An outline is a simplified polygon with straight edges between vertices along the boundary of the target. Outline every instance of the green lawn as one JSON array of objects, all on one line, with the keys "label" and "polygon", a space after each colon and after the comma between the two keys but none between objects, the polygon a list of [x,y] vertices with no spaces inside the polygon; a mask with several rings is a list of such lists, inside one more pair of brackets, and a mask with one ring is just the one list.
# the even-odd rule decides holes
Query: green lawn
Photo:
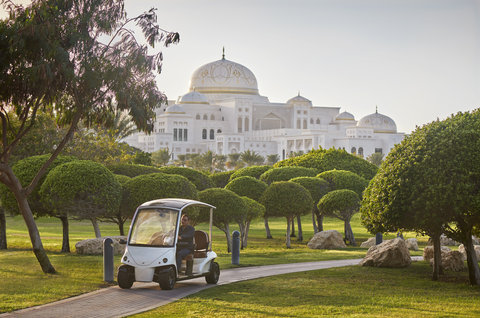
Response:
[{"label": "green lawn", "polygon": [[[0,250],[0,277],[3,281],[0,285],[0,312],[10,311],[69,297],[97,289],[106,286],[103,280],[103,261],[101,256],[81,256],[74,254],[65,254],[59,253],[61,246],[61,231],[60,220],[53,218],[39,218],[37,222],[44,245],[54,266],[59,273],[55,275],[47,275],[43,274],[31,250],[28,234],[22,217],[7,217],[7,230],[8,250]],[[265,231],[262,219],[252,225],[247,248],[241,251],[240,266],[275,264],[281,263],[354,258],[362,258],[367,250],[356,247],[350,247],[346,249],[332,250],[312,250],[307,248],[306,244],[313,234],[310,216],[304,216],[303,223],[305,240],[301,243],[292,238],[292,249],[286,249],[284,240],[286,226],[285,219],[270,219],[270,226],[274,239],[265,240]],[[225,235],[219,230],[214,228],[213,239],[213,248],[219,255],[217,259],[222,269],[234,267],[231,263],[231,255],[227,253]],[[71,249],[74,253],[74,245],[77,241],[94,237],[92,225],[87,221],[71,221],[70,228]],[[370,235],[361,225],[357,214],[351,223],[358,243],[367,239]],[[332,229],[343,231],[343,223],[338,220],[327,218],[325,222],[325,230]],[[101,223],[102,235],[118,235],[118,230],[115,224]],[[421,238],[421,245],[425,245],[427,238]],[[115,261],[118,267],[120,256],[116,256]],[[202,224],[196,227],[206,229],[206,225]],[[421,255],[421,252],[416,252],[411,255]],[[413,237],[413,233],[406,236]]]}]

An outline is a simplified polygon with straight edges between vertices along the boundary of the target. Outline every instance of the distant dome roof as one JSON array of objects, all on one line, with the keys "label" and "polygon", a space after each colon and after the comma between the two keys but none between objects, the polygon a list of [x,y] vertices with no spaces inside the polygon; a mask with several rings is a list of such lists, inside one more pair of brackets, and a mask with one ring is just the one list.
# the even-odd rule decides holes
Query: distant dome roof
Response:
[{"label": "distant dome roof", "polygon": [[257,81],[253,73],[246,67],[240,64],[222,58],[221,60],[215,61],[201,66],[192,74],[189,87],[190,91],[194,90],[201,93],[209,93],[216,94],[220,93],[231,94],[244,94],[259,95],[258,90]]},{"label": "distant dome roof", "polygon": [[345,111],[339,114],[335,117],[335,120],[340,121],[338,120],[344,121],[348,120],[349,121],[353,121],[355,120],[354,115],[348,112]]},{"label": "distant dome roof", "polygon": [[312,106],[312,102],[308,99],[304,97],[299,94],[298,95],[294,97],[289,99],[287,102],[287,104],[294,105],[301,105]]},{"label": "distant dome roof", "polygon": [[397,133],[397,128],[395,122],[389,117],[385,115],[376,112],[366,116],[360,119],[358,123],[357,122],[357,127],[369,128],[373,128],[375,133]]},{"label": "distant dome roof", "polygon": [[207,97],[203,94],[200,93],[196,91],[192,91],[180,97],[177,102],[180,104],[209,104]]},{"label": "distant dome roof", "polygon": [[178,105],[179,104],[176,104],[169,106],[165,109],[165,113],[170,113],[185,114],[185,112],[182,106]]}]

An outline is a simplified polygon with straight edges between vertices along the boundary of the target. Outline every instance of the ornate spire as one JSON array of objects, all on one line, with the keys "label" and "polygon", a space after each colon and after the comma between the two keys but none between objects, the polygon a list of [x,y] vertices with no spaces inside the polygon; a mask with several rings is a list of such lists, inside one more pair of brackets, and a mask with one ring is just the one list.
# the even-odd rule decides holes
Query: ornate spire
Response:
[{"label": "ornate spire", "polygon": [[222,60],[225,60],[225,49],[223,46]]},{"label": "ornate spire", "polygon": [[376,105],[376,114],[378,114],[378,105]]}]

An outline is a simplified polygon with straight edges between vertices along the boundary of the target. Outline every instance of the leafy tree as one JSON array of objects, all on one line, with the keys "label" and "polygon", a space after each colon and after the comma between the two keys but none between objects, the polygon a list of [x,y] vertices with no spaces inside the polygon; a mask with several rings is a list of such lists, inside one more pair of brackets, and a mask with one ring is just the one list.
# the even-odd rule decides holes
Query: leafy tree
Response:
[{"label": "leafy tree", "polygon": [[265,207],[258,202],[246,196],[241,196],[244,201],[247,209],[247,213],[244,216],[239,222],[239,226],[241,234],[241,249],[247,247],[248,239],[248,235],[251,221],[265,214]]},{"label": "leafy tree", "polygon": [[[247,212],[247,208],[243,199],[232,191],[218,188],[211,188],[199,192],[199,200],[212,205],[216,207],[216,208],[213,214],[213,224],[226,234],[228,252],[231,252],[230,223],[244,219],[244,216]],[[209,216],[206,213],[201,216],[201,221],[207,221]]]},{"label": "leafy tree", "polygon": [[367,161],[377,166],[377,167],[381,167],[380,166],[383,161],[384,154],[380,153],[373,153],[365,159],[367,160]]},{"label": "leafy tree", "polygon": [[97,238],[101,237],[100,229],[97,222],[98,218],[113,216],[118,210],[120,205],[122,188],[112,172],[99,163],[85,160],[76,160],[58,166],[50,171],[42,185],[39,193],[43,203],[57,213],[63,213],[81,219],[87,219],[91,221]]},{"label": "leafy tree", "polygon": [[353,232],[351,228],[350,221],[354,213],[358,212],[360,205],[360,198],[356,192],[346,189],[342,189],[340,190],[335,190],[327,193],[318,201],[317,207],[321,214],[325,216],[332,216],[344,221],[345,241],[354,247],[356,244]]},{"label": "leafy tree", "polygon": [[[124,208],[123,210],[121,206],[120,205],[116,213],[111,215],[107,215],[106,219],[104,220],[112,222],[118,225],[119,229],[119,234],[122,236],[126,235],[125,234],[124,229],[124,225],[127,220],[130,216],[130,215]],[[116,180],[118,181],[122,188],[121,195],[121,201],[123,200],[126,195],[126,191],[125,184],[132,178],[122,175],[115,175]]]},{"label": "leafy tree", "polygon": [[141,175],[154,173],[156,172],[160,172],[159,168],[154,168],[156,167],[135,164],[119,163],[115,164],[111,164],[107,165],[107,168],[115,174],[117,174],[127,176],[131,178]]},{"label": "leafy tree", "polygon": [[[194,185],[186,178],[179,175],[159,173],[151,173],[153,174],[140,175],[129,180],[124,184],[125,192],[121,206],[123,216],[132,217],[137,207],[143,203],[148,201],[165,198],[180,198],[198,200],[198,192]],[[189,214],[191,219],[195,219],[197,216]]]},{"label": "leafy tree", "polygon": [[259,180],[249,176],[245,176],[236,178],[228,183],[225,187],[225,189],[229,190],[234,192],[240,196],[245,196],[250,198],[256,201],[259,201],[267,187],[267,184]]},{"label": "leafy tree", "polygon": [[[147,46],[139,44],[128,27],[130,22],[139,25],[150,47],[157,43],[169,44],[178,42],[180,35],[162,30],[156,25],[156,15],[153,9],[137,17],[127,19],[123,1],[66,1],[47,0],[34,2],[26,9],[22,6],[9,6],[9,19],[0,21],[0,47],[2,83],[0,87],[0,119],[2,131],[0,157],[0,182],[6,185],[14,194],[28,229],[34,253],[45,273],[55,273],[54,269],[45,251],[27,198],[37,185],[49,166],[64,148],[81,121],[87,125],[105,123],[106,116],[114,109],[128,112],[139,130],[151,131],[154,109],[167,98],[157,89],[153,69],[161,70],[162,56],[160,52],[153,56],[149,56]],[[33,126],[41,109],[57,115],[59,124],[67,126],[65,134],[53,150],[50,158],[41,168],[28,186],[23,187],[10,166],[10,157],[17,146],[24,144],[24,137]],[[18,117],[18,130],[11,126],[10,116],[11,109]]]},{"label": "leafy tree", "polygon": [[[329,183],[323,179],[318,177],[298,177],[289,180],[295,182],[299,184],[309,191],[313,201],[312,220],[313,224],[314,232],[315,233],[323,231],[323,215],[319,211],[317,207],[318,201],[330,190]],[[318,227],[316,226],[318,221]],[[315,216],[317,221],[315,221]]]},{"label": "leafy tree", "polygon": [[238,177],[246,176],[250,176],[259,179],[262,174],[268,170],[272,169],[272,167],[267,165],[263,165],[261,166],[252,166],[241,168],[237,170],[233,171],[233,172],[230,178],[230,181]]},{"label": "leafy tree", "polygon": [[244,164],[240,159],[241,154],[239,153],[230,153],[232,154],[228,154],[228,159],[226,163],[227,168],[230,169],[238,169],[243,167],[244,165]]},{"label": "leafy tree", "polygon": [[350,171],[342,170],[330,170],[318,174],[318,177],[326,180],[329,184],[330,190],[347,189],[351,190],[357,193],[361,198],[363,192],[368,184],[367,180],[354,173]]},{"label": "leafy tree", "polygon": [[271,155],[267,155],[266,159],[266,163],[269,165],[273,165],[279,161],[280,159],[279,155],[277,154],[273,154]]},{"label": "leafy tree", "polygon": [[284,160],[276,163],[273,167],[295,166],[299,166],[318,169],[319,172],[327,171],[335,169],[340,170],[346,170],[351,171],[368,180],[372,179],[375,175],[378,169],[376,166],[359,157],[348,153],[344,150],[334,149],[333,148],[328,150],[320,149],[311,151],[304,155]]},{"label": "leafy tree", "polygon": [[160,149],[156,151],[151,154],[152,163],[156,166],[165,166],[169,161],[171,157],[171,153],[168,148],[164,148],[166,149]]},{"label": "leafy tree", "polygon": [[214,187],[223,188],[227,185],[230,179],[231,175],[236,171],[233,170],[229,170],[231,171],[217,172],[215,173],[210,175],[209,177],[211,180],[214,186]]},{"label": "leafy tree", "polygon": [[254,151],[248,150],[245,151],[240,154],[240,158],[247,166],[258,165],[262,164],[264,161],[265,160],[263,156],[260,155]]},{"label": "leafy tree", "polygon": [[287,181],[293,178],[298,177],[305,176],[310,177],[314,177],[318,174],[317,170],[313,168],[309,168],[293,166],[287,167],[282,167],[270,169],[268,170],[260,176],[260,179],[268,184],[279,181]]},{"label": "leafy tree", "polygon": [[185,167],[186,165],[187,159],[187,155],[185,154],[178,154],[177,156],[177,160],[175,160],[174,164],[178,166]]},{"label": "leafy tree", "polygon": [[213,184],[207,174],[189,168],[170,166],[160,167],[159,170],[160,172],[168,174],[174,174],[181,175],[185,177],[193,183],[197,189],[197,190],[201,191],[207,188],[213,187]]},{"label": "leafy tree", "polygon": [[286,243],[287,248],[291,248],[290,233],[290,225],[294,216],[301,215],[311,212],[313,201],[309,192],[303,187],[295,182],[287,181],[273,182],[266,190],[263,195],[261,200],[265,208],[265,217],[276,216],[284,216],[287,220]]},{"label": "leafy tree", "polygon": [[135,164],[139,164],[143,165],[152,166],[152,154],[147,152],[141,151],[137,151],[133,159],[133,163]]},{"label": "leafy tree", "polygon": [[[46,175],[40,179],[40,180],[37,186],[35,187],[28,200],[33,213],[35,217],[46,216],[46,215],[56,217],[60,219],[62,223],[63,237],[61,252],[70,253],[68,215],[63,211],[54,211],[45,206],[41,201],[39,191],[42,183],[44,182]],[[33,156],[25,158],[19,161],[13,166],[12,170],[18,178],[22,185],[28,185],[35,176],[37,172],[50,157],[47,153],[46,155]],[[12,192],[4,185],[0,183],[0,200],[4,208],[12,214],[18,214],[19,211],[17,202]],[[47,169],[46,174],[55,167],[64,163],[76,160],[74,157],[66,156],[58,156],[52,164]]]},{"label": "leafy tree", "polygon": [[225,164],[228,156],[224,155],[215,154],[213,161],[214,170],[217,171],[224,171],[225,169]]},{"label": "leafy tree", "polygon": [[466,249],[470,283],[480,285],[480,273],[476,256],[473,247],[471,235],[480,222],[480,149],[480,111],[476,110],[470,113],[459,113],[442,121],[436,121],[418,128],[391,151],[380,168],[379,173],[372,181],[365,193],[361,209],[363,222],[371,233],[404,230],[416,231],[430,236],[434,244],[434,264],[433,279],[437,280],[441,272],[440,263],[440,235],[444,232],[447,236],[463,243]]}]

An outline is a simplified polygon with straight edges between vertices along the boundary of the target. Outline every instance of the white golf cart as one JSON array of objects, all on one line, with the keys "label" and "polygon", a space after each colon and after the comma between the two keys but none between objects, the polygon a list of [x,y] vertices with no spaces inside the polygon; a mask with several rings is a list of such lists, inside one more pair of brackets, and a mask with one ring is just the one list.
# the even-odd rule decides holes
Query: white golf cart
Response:
[{"label": "white golf cart", "polygon": [[[220,270],[218,263],[214,261],[217,256],[211,249],[212,219],[214,206],[198,201],[183,199],[161,199],[144,203],[138,207],[132,221],[129,232],[126,249],[121,261],[124,264],[119,267],[117,280],[120,288],[129,289],[135,281],[142,282],[158,282],[161,288],[167,290],[172,289],[177,281],[195,278],[204,276],[208,284],[216,284],[219,278]],[[177,269],[176,262],[177,239],[182,213],[189,207],[210,208],[209,235],[202,231],[195,231],[194,242],[194,253],[187,256],[182,262],[182,268]]]}]

